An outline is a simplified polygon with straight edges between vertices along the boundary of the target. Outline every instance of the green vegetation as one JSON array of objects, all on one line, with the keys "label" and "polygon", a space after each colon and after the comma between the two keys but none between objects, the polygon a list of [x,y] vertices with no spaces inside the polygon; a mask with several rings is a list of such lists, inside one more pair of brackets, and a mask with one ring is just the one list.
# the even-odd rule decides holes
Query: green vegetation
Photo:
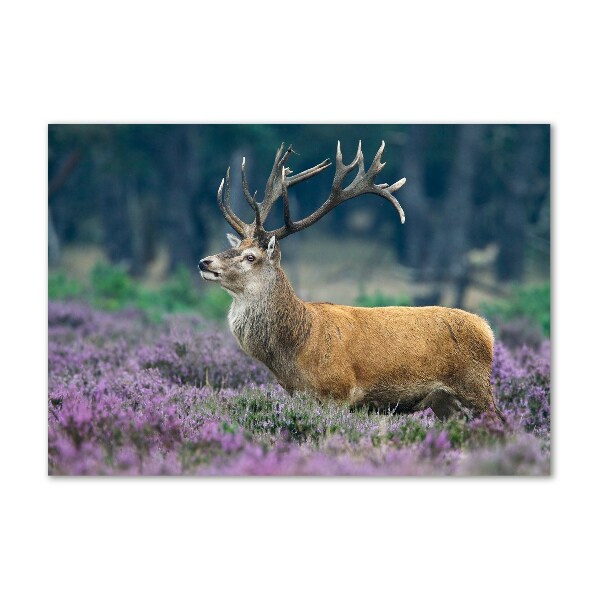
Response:
[{"label": "green vegetation", "polygon": [[525,318],[538,326],[546,337],[550,337],[551,318],[550,305],[550,280],[540,285],[532,286],[516,286],[510,298],[493,303],[484,304],[481,308],[484,315],[493,322],[500,320],[505,321],[520,318]]},{"label": "green vegetation", "polygon": [[403,306],[410,306],[412,302],[410,297],[406,295],[395,297],[388,296],[378,290],[371,294],[367,294],[364,289],[360,289],[358,295],[355,300],[355,305],[365,307]]},{"label": "green vegetation", "polygon": [[70,279],[62,272],[57,272],[50,275],[48,279],[48,298],[54,300],[66,300],[76,298],[82,296],[84,292],[83,286],[77,281]]},{"label": "green vegetation", "polygon": [[102,263],[98,263],[93,270],[90,277],[91,290],[93,303],[97,308],[101,308],[109,310],[117,310],[129,305],[139,294],[139,290],[137,290],[133,280],[122,267]]},{"label": "green vegetation", "polygon": [[225,319],[230,303],[230,298],[222,289],[212,287],[202,292],[195,288],[191,273],[183,267],[179,267],[171,277],[158,289],[148,289],[130,276],[124,268],[99,262],[93,269],[88,282],[82,283],[68,277],[65,273],[60,271],[48,274],[48,296],[50,300],[83,300],[100,309],[114,311],[126,308],[136,308],[142,311],[155,321],[160,321],[163,315],[180,312],[195,312],[207,318],[221,320]]}]

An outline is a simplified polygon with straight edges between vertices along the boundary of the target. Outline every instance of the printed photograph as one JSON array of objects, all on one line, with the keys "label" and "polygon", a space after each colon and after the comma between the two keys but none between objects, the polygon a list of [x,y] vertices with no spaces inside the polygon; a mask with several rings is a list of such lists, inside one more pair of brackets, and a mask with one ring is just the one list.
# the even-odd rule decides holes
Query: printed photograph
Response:
[{"label": "printed photograph", "polygon": [[546,124],[134,124],[49,124],[48,129],[48,474],[54,476],[547,476],[551,474],[551,289],[550,126]]}]

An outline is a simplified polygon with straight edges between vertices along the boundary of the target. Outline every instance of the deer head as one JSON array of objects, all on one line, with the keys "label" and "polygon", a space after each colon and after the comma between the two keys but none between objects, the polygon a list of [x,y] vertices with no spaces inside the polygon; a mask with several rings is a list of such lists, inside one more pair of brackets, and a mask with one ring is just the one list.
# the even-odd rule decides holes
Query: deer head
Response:
[{"label": "deer head", "polygon": [[[241,238],[227,234],[233,248],[219,254],[201,259],[198,266],[203,280],[219,282],[228,292],[236,295],[253,286],[258,281],[279,267],[280,255],[279,241],[288,236],[311,226],[337,206],[348,200],[366,194],[372,193],[388,200],[398,212],[401,222],[405,221],[404,211],[393,195],[405,182],[405,177],[391,185],[386,183],[376,184],[374,180],[385,164],[380,161],[386,144],[382,143],[369,169],[365,171],[360,141],[355,159],[346,166],[343,161],[339,140],[336,155],[336,168],[330,194],[324,203],[310,215],[298,221],[291,220],[288,193],[289,188],[321,172],[331,165],[329,158],[315,166],[295,175],[285,165],[292,152],[291,146],[284,152],[284,143],[277,151],[272,170],[266,184],[263,200],[259,203],[250,193],[245,170],[245,157],[242,161],[242,187],[245,198],[253,210],[255,215],[253,223],[244,223],[233,211],[230,205],[230,168],[220,185],[217,196],[220,209],[227,221]],[[265,229],[264,224],[274,204],[281,196],[283,200],[284,225],[270,232]],[[343,189],[342,184],[346,176],[355,168],[359,170],[350,184]]]},{"label": "deer head", "polygon": [[258,287],[262,282],[266,282],[279,266],[280,254],[275,236],[271,236],[270,240],[265,245],[262,240],[251,237],[241,240],[235,236],[228,234],[232,248],[219,254],[201,259],[198,266],[203,280],[218,282],[223,288],[234,296],[250,291]]}]

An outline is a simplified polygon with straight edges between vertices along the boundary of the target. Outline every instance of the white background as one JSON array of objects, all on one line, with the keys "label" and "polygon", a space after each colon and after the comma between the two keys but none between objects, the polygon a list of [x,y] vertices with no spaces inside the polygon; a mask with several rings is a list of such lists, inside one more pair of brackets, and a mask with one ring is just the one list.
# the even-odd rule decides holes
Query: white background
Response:
[{"label": "white background", "polygon": [[[589,598],[598,593],[598,363],[597,257],[600,238],[598,222],[598,22],[589,9],[591,2],[418,2],[389,4],[369,2],[218,2],[53,2],[7,3],[0,16],[2,217],[2,401],[1,420],[2,501],[0,590],[5,598],[181,598],[184,594],[207,598],[376,598],[394,596],[426,598]],[[46,462],[47,124],[51,122],[337,122],[452,123],[539,122],[552,124],[553,324],[553,477],[543,479],[128,479],[48,479]]]}]

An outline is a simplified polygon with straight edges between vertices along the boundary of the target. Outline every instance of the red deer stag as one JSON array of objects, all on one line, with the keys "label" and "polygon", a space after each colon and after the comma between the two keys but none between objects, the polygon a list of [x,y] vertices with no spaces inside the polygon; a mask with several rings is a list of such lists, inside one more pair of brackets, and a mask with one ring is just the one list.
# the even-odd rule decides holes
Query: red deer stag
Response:
[{"label": "red deer stag", "polygon": [[[495,404],[490,381],[493,347],[493,334],[485,319],[462,310],[435,306],[363,308],[316,302],[305,302],[298,298],[280,265],[280,240],[312,225],[344,201],[369,193],[383,197],[393,205],[404,223],[404,211],[393,195],[406,182],[404,178],[391,185],[374,181],[384,166],[381,159],[385,143],[381,145],[369,169],[365,171],[360,143],[354,160],[345,166],[338,141],[335,172],[331,192],[320,208],[304,219],[292,221],[287,189],[327,169],[330,159],[295,175],[285,165],[292,151],[290,146],[284,154],[282,144],[276,155],[261,203],[250,192],[242,159],[242,192],[254,212],[254,222],[246,225],[230,207],[230,169],[222,181],[217,194],[219,206],[226,220],[242,239],[228,233],[231,249],[200,260],[199,271],[204,280],[218,283],[234,298],[228,316],[230,327],[243,351],[267,365],[288,393],[304,392],[349,405],[389,406],[403,412],[412,412],[431,407],[437,417],[444,418],[456,413],[469,417],[484,413],[502,417]],[[283,200],[284,225],[268,232],[263,226],[271,209],[280,196]],[[358,166],[357,174],[349,185],[341,187],[345,177]]]}]

